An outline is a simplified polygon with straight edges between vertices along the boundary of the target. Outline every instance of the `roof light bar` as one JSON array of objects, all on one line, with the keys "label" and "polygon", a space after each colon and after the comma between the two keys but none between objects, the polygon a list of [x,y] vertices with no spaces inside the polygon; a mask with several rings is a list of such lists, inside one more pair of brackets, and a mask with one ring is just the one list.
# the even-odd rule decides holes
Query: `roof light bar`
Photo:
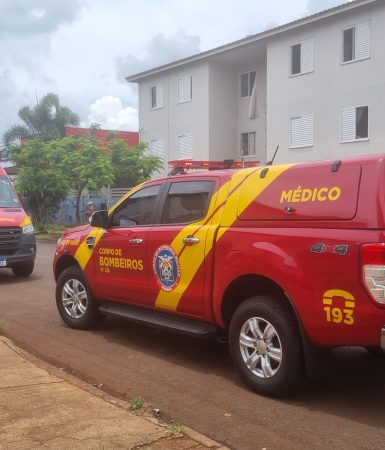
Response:
[{"label": "roof light bar", "polygon": [[216,161],[196,161],[189,159],[190,160],[174,160],[168,162],[169,167],[173,168],[188,169],[220,169],[239,168],[256,167],[259,163],[259,161],[236,161],[232,160]]}]

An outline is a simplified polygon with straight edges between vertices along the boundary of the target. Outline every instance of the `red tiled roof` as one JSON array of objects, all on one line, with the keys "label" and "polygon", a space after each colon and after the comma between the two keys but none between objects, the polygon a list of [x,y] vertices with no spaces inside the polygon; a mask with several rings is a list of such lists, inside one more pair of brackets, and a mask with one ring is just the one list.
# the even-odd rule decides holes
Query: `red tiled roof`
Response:
[{"label": "red tiled roof", "polygon": [[[96,131],[95,136],[98,141],[106,142],[112,133],[116,139],[120,139],[126,142],[127,146],[135,146],[139,141],[139,132],[121,131],[107,130],[101,129]],[[71,127],[66,127],[66,136],[80,136],[89,134],[90,132],[89,128]]]}]

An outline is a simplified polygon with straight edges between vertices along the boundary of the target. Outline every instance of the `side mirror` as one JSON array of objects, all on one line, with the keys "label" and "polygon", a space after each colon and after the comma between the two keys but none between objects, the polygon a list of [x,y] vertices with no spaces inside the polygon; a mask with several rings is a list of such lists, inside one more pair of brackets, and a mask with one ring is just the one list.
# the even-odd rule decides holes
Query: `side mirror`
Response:
[{"label": "side mirror", "polygon": [[24,211],[28,213],[28,215],[31,211],[31,209],[29,199],[28,197],[21,197],[20,199],[22,207],[23,207]]},{"label": "side mirror", "polygon": [[90,221],[91,226],[96,227],[107,229],[109,226],[109,222],[108,211],[106,210],[101,210],[99,211],[95,211],[92,215]]}]

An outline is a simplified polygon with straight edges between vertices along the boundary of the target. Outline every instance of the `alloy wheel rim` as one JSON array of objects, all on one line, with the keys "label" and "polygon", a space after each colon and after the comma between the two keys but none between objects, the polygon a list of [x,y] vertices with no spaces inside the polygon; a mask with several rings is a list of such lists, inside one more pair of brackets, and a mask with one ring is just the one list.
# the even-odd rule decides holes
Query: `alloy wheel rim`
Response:
[{"label": "alloy wheel rim", "polygon": [[271,323],[264,319],[259,317],[254,317],[247,320],[242,327],[239,338],[239,342],[241,355],[244,362],[250,371],[257,377],[266,379],[274,376],[279,371],[282,361],[282,345],[278,333]]},{"label": "alloy wheel rim", "polygon": [[84,285],[80,281],[76,279],[69,279],[64,285],[62,291],[62,300],[63,306],[66,312],[71,318],[76,319],[82,318],[86,312],[87,306],[87,292]]}]

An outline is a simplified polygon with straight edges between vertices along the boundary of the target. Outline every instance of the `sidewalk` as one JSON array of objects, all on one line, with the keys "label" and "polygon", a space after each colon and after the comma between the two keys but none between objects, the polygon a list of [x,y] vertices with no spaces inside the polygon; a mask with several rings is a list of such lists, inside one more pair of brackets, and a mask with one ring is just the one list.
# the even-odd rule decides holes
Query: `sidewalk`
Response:
[{"label": "sidewalk", "polygon": [[225,450],[223,446],[198,433],[186,428],[184,434],[172,434],[168,426],[149,416],[141,415],[130,412],[128,403],[119,400],[35,358],[13,345],[9,339],[0,336],[0,449],[5,450],[40,449],[99,449],[184,450]]}]

